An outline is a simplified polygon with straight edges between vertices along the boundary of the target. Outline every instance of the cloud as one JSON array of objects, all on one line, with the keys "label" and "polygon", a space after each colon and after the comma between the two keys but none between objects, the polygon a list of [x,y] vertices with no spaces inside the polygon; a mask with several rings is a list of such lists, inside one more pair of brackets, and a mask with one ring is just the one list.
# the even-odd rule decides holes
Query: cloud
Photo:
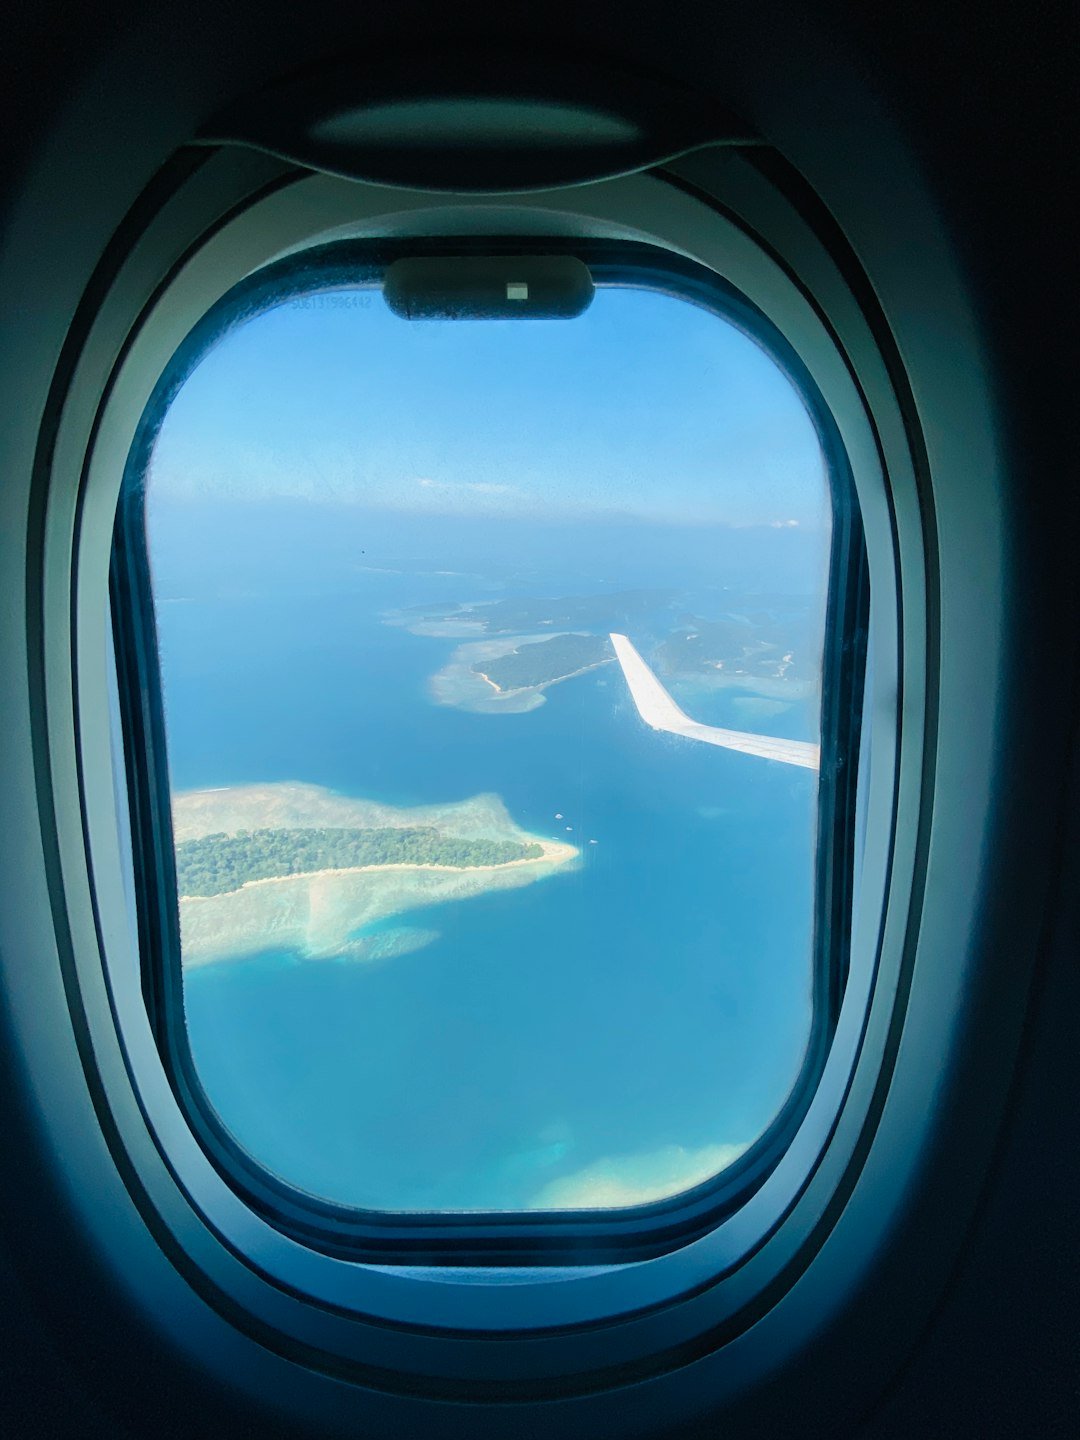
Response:
[{"label": "cloud", "polygon": [[548,1182],[529,1200],[529,1209],[615,1208],[643,1204],[675,1195],[712,1177],[731,1165],[747,1148],[747,1144],[714,1144],[692,1149],[672,1144],[655,1150],[620,1156],[602,1158],[574,1173]]},{"label": "cloud", "polygon": [[417,484],[423,488],[450,492],[492,495],[514,494],[518,493],[518,487],[512,485],[490,482],[456,482],[440,481],[425,477],[417,479]]},{"label": "cloud", "polygon": [[791,528],[798,528],[802,525],[798,519],[790,518],[788,519],[775,520],[768,522],[770,528],[784,529]]}]

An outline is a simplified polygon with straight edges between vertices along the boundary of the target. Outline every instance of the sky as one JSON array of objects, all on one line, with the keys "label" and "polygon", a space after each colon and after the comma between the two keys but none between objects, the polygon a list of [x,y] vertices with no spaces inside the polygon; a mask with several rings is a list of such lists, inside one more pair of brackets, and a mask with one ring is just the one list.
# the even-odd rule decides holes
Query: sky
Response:
[{"label": "sky", "polygon": [[231,331],[202,361],[170,407],[151,465],[157,499],[290,497],[429,515],[596,518],[622,516],[679,524],[710,523],[819,529],[828,524],[823,460],[812,422],[791,383],[759,346],[716,315],[678,299],[643,290],[601,288],[588,312],[575,320],[409,321],[392,316],[377,290],[349,290],[286,302]]}]

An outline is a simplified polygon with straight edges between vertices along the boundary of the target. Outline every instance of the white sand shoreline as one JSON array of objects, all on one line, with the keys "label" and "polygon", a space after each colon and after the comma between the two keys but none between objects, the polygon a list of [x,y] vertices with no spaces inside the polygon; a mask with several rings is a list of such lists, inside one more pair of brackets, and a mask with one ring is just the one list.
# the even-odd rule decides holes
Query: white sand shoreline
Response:
[{"label": "white sand shoreline", "polygon": [[534,685],[520,686],[505,689],[498,686],[485,672],[474,669],[472,671],[489,684],[500,698],[508,698],[520,695],[543,691],[550,687],[589,672],[602,666],[614,663],[616,656],[609,656],[571,672],[538,682]]}]

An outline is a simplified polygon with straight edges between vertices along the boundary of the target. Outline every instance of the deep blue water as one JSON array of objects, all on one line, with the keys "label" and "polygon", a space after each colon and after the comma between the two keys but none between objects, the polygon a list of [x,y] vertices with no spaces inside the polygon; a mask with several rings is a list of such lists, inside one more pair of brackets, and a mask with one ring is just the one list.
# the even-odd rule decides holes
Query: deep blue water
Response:
[{"label": "deep blue water", "polygon": [[[380,612],[402,605],[518,593],[568,594],[615,583],[682,585],[680,605],[717,606],[714,570],[656,563],[643,574],[636,549],[625,566],[609,563],[600,574],[518,573],[459,553],[441,577],[404,564],[396,575],[328,564],[296,572],[271,595],[257,586],[258,554],[224,555],[182,574],[161,563],[158,588],[172,783],[175,790],[294,779],[403,806],[496,792],[525,829],[586,844],[581,869],[521,888],[424,909],[393,921],[439,932],[432,944],[383,962],[312,961],[274,954],[209,966],[186,977],[186,1013],[197,1069],[224,1122],[257,1158],[295,1184],[338,1200],[387,1208],[517,1207],[547,1183],[607,1157],[645,1157],[662,1147],[752,1142],[779,1108],[798,1070],[809,1026],[814,782],[811,773],[648,731],[641,723],[614,664],[551,688],[543,707],[523,715],[477,715],[431,703],[426,683],[460,641],[419,637],[381,623]],[[697,718],[747,729],[736,691],[695,700]],[[808,700],[760,724],[774,733],[813,737],[817,719]]]}]

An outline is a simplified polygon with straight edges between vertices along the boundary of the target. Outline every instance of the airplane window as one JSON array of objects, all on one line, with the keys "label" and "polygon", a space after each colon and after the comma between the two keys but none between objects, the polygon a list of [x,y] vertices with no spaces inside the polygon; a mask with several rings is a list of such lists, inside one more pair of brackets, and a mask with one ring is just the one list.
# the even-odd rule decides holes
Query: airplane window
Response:
[{"label": "airplane window", "polygon": [[831,738],[821,731],[837,512],[832,462],[802,390],[741,317],[643,277],[597,270],[595,298],[577,318],[407,319],[389,309],[376,273],[293,286],[240,312],[158,389],[133,452],[120,516],[129,549],[145,546],[143,598],[165,747],[154,770],[168,794],[156,903],[170,914],[178,952],[151,956],[147,993],[193,1095],[230,1152],[291,1190],[328,1204],[384,1213],[615,1211],[668,1199],[745,1165],[760,1149],[805,1077],[842,958],[820,923],[822,815]]}]

